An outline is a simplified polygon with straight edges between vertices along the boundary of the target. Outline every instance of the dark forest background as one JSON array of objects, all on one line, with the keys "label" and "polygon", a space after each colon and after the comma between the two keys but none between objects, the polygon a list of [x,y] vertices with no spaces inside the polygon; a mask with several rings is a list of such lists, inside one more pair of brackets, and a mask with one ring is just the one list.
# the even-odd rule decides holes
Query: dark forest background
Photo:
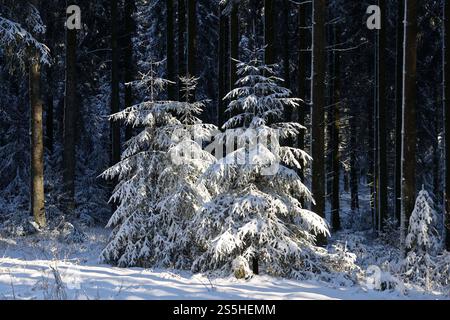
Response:
[{"label": "dark forest background", "polygon": [[[444,11],[448,9],[444,1],[424,1],[264,0],[229,1],[207,0],[126,0],[67,1],[47,0],[22,1],[0,0],[0,16],[18,23],[49,48],[50,56],[47,64],[36,50],[3,42],[0,51],[0,221],[14,224],[34,213],[38,224],[44,224],[44,209],[47,220],[63,215],[105,224],[115,206],[107,203],[114,184],[102,180],[98,175],[119,160],[123,144],[136,130],[108,120],[109,115],[146,99],[145,94],[125,85],[149,71],[151,61],[162,61],[160,75],[175,82],[163,95],[169,99],[179,99],[180,89],[177,77],[188,74],[199,77],[196,100],[209,100],[201,119],[221,126],[227,118],[223,98],[237,80],[235,59],[246,60],[245,49],[254,45],[266,46],[265,63],[278,63],[278,73],[295,97],[303,99],[300,110],[286,110],[285,118],[303,123],[309,129],[292,143],[303,148],[314,157],[313,167],[302,173],[311,187],[317,202],[314,211],[329,218],[333,230],[350,227],[373,230],[375,235],[387,227],[401,226],[403,205],[405,217],[413,210],[416,193],[424,187],[434,198],[440,221],[440,233],[445,234],[445,194],[449,159],[446,155],[445,132],[448,106],[444,77],[447,58]],[[82,30],[67,30],[64,25],[67,18],[66,9],[71,3],[81,7]],[[382,30],[368,30],[366,8],[381,5]],[[342,214],[351,215],[350,226],[340,224]],[[41,31],[36,25],[46,26]],[[30,9],[31,3],[38,13]]]}]

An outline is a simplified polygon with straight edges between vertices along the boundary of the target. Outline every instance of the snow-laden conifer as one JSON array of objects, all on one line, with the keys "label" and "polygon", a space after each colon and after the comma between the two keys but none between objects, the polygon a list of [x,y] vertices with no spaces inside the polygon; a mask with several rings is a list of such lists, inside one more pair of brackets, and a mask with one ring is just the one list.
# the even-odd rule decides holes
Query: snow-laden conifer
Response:
[{"label": "snow-laden conifer", "polygon": [[195,185],[198,177],[213,162],[213,157],[202,149],[192,137],[196,137],[198,141],[209,138],[216,129],[213,125],[202,124],[197,117],[204,106],[201,102],[189,103],[189,96],[196,83],[195,78],[182,78],[185,95],[185,101],[158,101],[158,96],[169,82],[157,76],[156,69],[160,63],[152,63],[149,73],[144,75],[141,80],[133,83],[139,90],[147,89],[149,96],[149,100],[126,109],[112,116],[113,120],[121,120],[135,127],[142,127],[142,131],[127,143],[120,162],[106,171],[103,176],[109,179],[117,178],[119,182],[111,199],[118,202],[118,207],[107,225],[114,228],[109,243],[102,252],[101,259],[123,267],[130,266],[165,266],[179,268],[189,268],[193,249],[190,239],[191,234],[186,228],[188,221],[201,204],[203,198],[195,192],[202,189]]},{"label": "snow-laden conifer", "polygon": [[417,282],[421,283],[428,287],[433,282],[432,271],[434,268],[434,263],[432,257],[435,256],[439,248],[439,242],[438,233],[435,227],[437,219],[437,215],[434,209],[434,202],[426,190],[422,189],[419,194],[416,200],[415,206],[410,218],[408,232],[405,243],[408,250],[407,256],[405,260],[405,273],[408,279]]},{"label": "snow-laden conifer", "polygon": [[439,246],[439,242],[438,233],[435,227],[437,220],[437,214],[434,208],[434,202],[426,190],[424,189],[420,191],[415,203],[415,207],[410,218],[408,232],[406,239],[406,246],[410,251],[423,252],[429,252],[427,253],[435,252]]},{"label": "snow-laden conifer", "polygon": [[290,98],[291,92],[280,85],[282,79],[274,77],[274,65],[265,65],[261,62],[264,49],[254,49],[250,54],[253,58],[248,62],[238,62],[238,80],[235,87],[225,98],[230,101],[227,111],[232,116],[224,125],[225,132],[216,137],[216,153],[229,146],[238,146],[234,151],[229,153],[208,168],[201,180],[206,187],[211,198],[195,214],[192,223],[197,229],[195,240],[203,252],[194,262],[193,271],[201,271],[232,268],[236,261],[247,261],[250,265],[257,261],[260,269],[272,275],[293,276],[304,271],[318,270],[314,257],[315,251],[314,242],[317,234],[329,234],[326,222],[316,214],[302,207],[301,199],[313,201],[311,193],[301,180],[296,171],[306,165],[310,158],[303,150],[280,146],[279,139],[297,135],[299,131],[306,129],[295,122],[285,123],[280,122],[285,105],[295,108],[299,105],[296,98]]}]

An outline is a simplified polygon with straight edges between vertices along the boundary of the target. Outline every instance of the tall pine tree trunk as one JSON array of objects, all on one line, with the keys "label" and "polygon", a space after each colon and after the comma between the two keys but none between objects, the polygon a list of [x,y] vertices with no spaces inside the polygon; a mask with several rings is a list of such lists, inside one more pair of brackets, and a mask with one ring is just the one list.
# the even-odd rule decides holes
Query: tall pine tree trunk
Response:
[{"label": "tall pine tree trunk", "polygon": [[378,124],[379,120],[378,115],[379,80],[378,63],[379,52],[378,47],[378,32],[374,36],[375,45],[374,50],[375,51],[373,63],[374,69],[374,73],[373,104],[372,116],[373,121],[373,127],[371,133],[373,137],[373,161],[372,165],[373,179],[372,197],[373,201],[372,220],[372,225],[374,233],[377,233],[379,224],[379,181],[378,158],[379,154],[378,152],[379,148],[378,139]]},{"label": "tall pine tree trunk", "polygon": [[[443,198],[440,196],[443,194],[443,190],[441,187],[441,177],[440,173],[441,167],[441,159],[440,140],[441,126],[442,112],[441,108],[437,107],[434,112],[434,127],[433,150],[433,193],[435,196],[435,203],[442,203]],[[438,101],[440,98],[440,89],[437,85],[433,89],[433,96],[438,97]]]},{"label": "tall pine tree trunk", "polygon": [[[119,113],[119,105],[120,101],[119,92],[119,59],[120,57],[118,43],[118,34],[117,30],[118,20],[118,14],[117,10],[118,0],[111,0],[111,48],[112,52],[111,71],[111,114]],[[117,164],[120,160],[120,127],[118,122],[112,120],[111,125],[111,165]]]},{"label": "tall pine tree trunk", "polygon": [[417,50],[417,0],[405,0],[405,12],[403,70],[403,101],[402,144],[402,165],[401,170],[402,186],[401,191],[402,191],[401,234],[401,242],[404,248],[406,234],[408,227],[409,219],[415,205],[416,183],[415,175],[416,163],[416,93],[417,95],[416,78]]},{"label": "tall pine tree trunk", "polygon": [[264,0],[264,42],[266,47],[265,52],[265,64],[269,65],[275,63],[274,48],[274,0]]},{"label": "tall pine tree trunk", "polygon": [[387,204],[388,182],[387,163],[386,140],[387,133],[386,122],[386,96],[387,92],[386,73],[386,53],[387,55],[386,39],[387,21],[386,17],[387,9],[386,11],[387,1],[379,1],[379,5],[381,10],[381,28],[378,32],[378,42],[377,46],[378,54],[377,53],[378,61],[377,65],[378,67],[378,95],[377,100],[378,104],[377,109],[377,163],[377,189],[376,193],[378,202],[376,206],[378,218],[378,223],[377,230],[380,232],[387,215]]},{"label": "tall pine tree trunk", "polygon": [[[290,17],[290,0],[283,0],[283,10],[282,14],[283,18],[283,61],[284,86],[291,90],[290,71],[290,41],[289,43],[290,37],[289,27]],[[287,108],[289,114],[287,115],[286,120],[290,120],[292,116],[292,108]]]},{"label": "tall pine tree trunk", "polygon": [[169,84],[167,90],[168,88],[168,98],[172,101],[176,99],[175,74],[175,67],[174,60],[175,62],[174,49],[174,8],[173,0],[166,0],[166,12],[167,16],[166,35],[166,47],[167,75],[167,79],[175,83],[173,84]]},{"label": "tall pine tree trunk", "polygon": [[[308,76],[308,69],[311,59],[308,49],[308,30],[306,24],[306,20],[307,14],[306,5],[302,5],[299,9],[298,18],[299,38],[300,46],[299,44],[298,65],[298,91],[297,96],[303,100],[298,110],[298,121],[301,125],[305,126],[307,111],[310,107],[307,103],[309,97],[307,92]],[[305,131],[301,130],[298,136],[298,148],[305,150]],[[300,178],[304,181],[305,176],[304,171],[304,167],[300,171]]]},{"label": "tall pine tree trunk", "polygon": [[[375,125],[376,97],[377,82],[376,78],[377,72],[376,73],[375,63],[370,63],[369,73],[375,75],[373,83],[374,85],[372,92],[373,93],[369,98],[373,101],[369,101],[367,115],[368,113],[367,124],[367,139],[368,151],[367,155],[368,161],[366,178],[367,176],[367,183],[369,187],[370,191],[369,199],[370,201],[370,211],[372,219],[373,225],[375,227],[375,204],[376,200],[375,197],[376,187],[375,189],[376,181],[376,173],[374,169],[376,164],[375,151],[375,128],[374,123]],[[374,50],[370,60],[375,62],[376,58],[376,50]]]},{"label": "tall pine tree trunk", "polygon": [[[312,53],[312,87],[311,91],[312,113],[312,130],[311,153],[313,158],[312,169],[312,192],[316,203],[312,206],[312,210],[320,216],[325,218],[325,178],[324,173],[325,169],[324,160],[324,123],[325,91],[325,24],[326,0],[313,0],[313,20]],[[318,244],[324,244],[327,240],[323,237],[319,235]]]},{"label": "tall pine tree trunk", "polygon": [[445,25],[444,44],[444,103],[445,133],[445,166],[446,170],[445,181],[445,223],[446,235],[445,242],[446,248],[450,253],[450,5],[448,2],[444,2],[444,21]]},{"label": "tall pine tree trunk", "polygon": [[[331,207],[332,227],[333,231],[338,231],[341,229],[340,212],[340,153],[339,149],[340,143],[340,110],[341,106],[340,99],[341,99],[340,92],[340,53],[336,51],[333,52],[334,71],[332,76],[334,77],[333,91],[333,114],[331,127],[332,147],[332,174],[333,178],[332,183],[332,196]],[[336,25],[334,28],[334,37],[335,43],[340,43],[340,30]]]},{"label": "tall pine tree trunk", "polygon": [[226,107],[223,99],[226,94],[226,59],[227,53],[225,49],[226,47],[225,43],[227,42],[227,28],[228,30],[227,18],[223,11],[226,5],[222,4],[219,7],[219,28],[218,51],[218,122],[219,129],[223,126],[226,120],[226,116],[225,111]]},{"label": "tall pine tree trunk", "polygon": [[399,224],[400,223],[401,217],[401,168],[402,132],[402,110],[403,78],[403,33],[404,5],[404,0],[397,0],[397,15],[396,56],[396,123],[396,127],[395,134],[396,138],[395,147],[395,191],[395,216]]},{"label": "tall pine tree trunk", "polygon": [[[326,197],[331,207],[333,192],[332,188],[333,184],[332,162],[333,160],[333,140],[332,133],[333,135],[334,111],[334,70],[335,65],[334,62],[334,50],[326,50],[326,72],[325,79],[326,89],[325,116],[325,121],[326,125],[325,132],[325,182],[326,185],[325,190]],[[326,25],[326,38],[328,42],[333,44],[336,43],[334,37],[335,36],[334,29],[334,25]],[[330,16],[328,13],[326,19]]]},{"label": "tall pine tree trunk", "polygon": [[230,91],[235,88],[235,84],[238,79],[237,70],[237,63],[235,60],[239,59],[239,27],[238,4],[233,2],[232,9],[230,15],[230,63]]},{"label": "tall pine tree trunk", "polygon": [[357,121],[353,112],[350,116],[349,124],[350,122],[350,183],[351,205],[351,210],[354,212],[359,210],[359,176],[357,152],[358,147],[357,136]]},{"label": "tall pine tree trunk", "polygon": [[[290,0],[283,0],[282,5],[283,29],[283,35],[282,33],[283,41],[283,70],[284,86],[290,90],[292,90],[290,80],[290,53],[289,38],[290,34],[289,32]],[[292,121],[293,112],[293,108],[290,106],[285,106],[285,121]],[[291,137],[288,141],[288,146],[293,146],[294,142]]]},{"label": "tall pine tree trunk", "polygon": [[[178,77],[186,76],[187,72],[186,65],[186,0],[178,0]],[[181,90],[182,88],[180,80],[178,78],[178,100],[181,101],[183,97],[183,93]]]},{"label": "tall pine tree trunk", "polygon": [[[197,0],[188,0],[188,55],[187,59],[188,63],[187,67],[189,76],[194,77],[197,75],[196,64],[197,42]],[[195,101],[195,92],[191,92],[192,96],[191,101]]]},{"label": "tall pine tree trunk", "polygon": [[53,85],[52,87],[53,81],[53,72],[50,66],[47,73],[48,89],[46,104],[46,146],[51,154],[53,154],[54,146],[54,127],[53,123],[54,117],[54,106]]},{"label": "tall pine tree trunk", "polygon": [[[350,206],[354,217],[359,211],[359,189],[361,169],[358,159],[358,156],[360,152],[361,145],[364,145],[359,138],[364,136],[363,130],[364,126],[360,122],[357,117],[358,113],[360,112],[360,108],[359,104],[354,104],[349,107],[348,115],[349,115],[350,136],[349,143],[349,156],[350,160],[349,167],[350,174],[349,181],[350,196],[351,200]],[[357,49],[358,53],[362,56],[363,48]],[[358,6],[353,9],[356,11],[354,14],[358,15]]]},{"label": "tall pine tree trunk", "polygon": [[[31,211],[38,226],[42,228],[46,226],[45,203],[44,178],[44,145],[43,122],[43,104],[41,98],[41,88],[40,84],[41,78],[41,70],[40,57],[38,53],[34,53],[30,60],[29,81],[29,90],[31,114],[31,157],[30,161],[31,167]],[[39,8],[39,0],[33,0],[32,3],[36,8]]]},{"label": "tall pine tree trunk", "polygon": [[66,34],[65,85],[64,112],[64,146],[63,157],[64,169],[63,178],[65,189],[65,194],[67,201],[67,207],[70,212],[75,208],[75,201],[74,197],[75,193],[75,180],[76,152],[76,134],[77,102],[77,82],[76,61],[77,39],[77,29],[70,30],[66,28]]},{"label": "tall pine tree trunk", "polygon": [[[129,83],[133,81],[134,74],[133,63],[133,45],[132,41],[133,27],[133,12],[135,5],[134,0],[125,0],[124,7],[125,5],[125,37],[124,60],[124,77],[125,83]],[[133,104],[133,91],[131,85],[125,85],[124,108],[130,108]],[[125,131],[125,140],[127,141],[131,139],[133,134],[133,129],[132,125],[127,125]]]},{"label": "tall pine tree trunk", "polygon": [[[54,148],[54,127],[53,123],[54,117],[54,111],[53,78],[54,80],[53,73],[53,66],[49,66],[47,69],[47,84],[46,107],[46,118],[45,120],[46,124],[45,145],[48,150],[52,155]],[[51,52],[55,51],[54,50],[52,44],[54,41],[54,20],[55,14],[48,12],[47,17],[46,41]]]}]

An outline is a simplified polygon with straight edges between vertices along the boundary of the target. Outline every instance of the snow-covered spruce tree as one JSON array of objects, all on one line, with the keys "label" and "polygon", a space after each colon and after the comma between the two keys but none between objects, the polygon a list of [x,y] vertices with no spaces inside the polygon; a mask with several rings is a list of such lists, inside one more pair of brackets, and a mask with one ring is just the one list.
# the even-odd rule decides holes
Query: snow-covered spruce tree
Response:
[{"label": "snow-covered spruce tree", "polygon": [[416,200],[415,207],[410,217],[408,233],[406,240],[406,245],[409,251],[435,253],[439,246],[439,238],[438,233],[434,226],[437,220],[437,216],[434,207],[434,202],[426,190],[422,189],[419,194]]},{"label": "snow-covered spruce tree", "polygon": [[428,192],[422,189],[419,194],[416,200],[415,207],[410,218],[408,232],[406,239],[406,246],[408,250],[407,256],[405,260],[405,274],[408,279],[414,282],[429,286],[428,285],[432,281],[431,276],[434,263],[432,257],[437,254],[439,247],[439,236],[437,231],[434,226],[437,220],[437,216],[434,207],[434,203]]},{"label": "snow-covered spruce tree", "polygon": [[[195,248],[191,245],[190,234],[187,229],[188,220],[202,203],[202,198],[197,196],[195,190],[202,190],[195,185],[198,178],[214,160],[212,155],[204,151],[191,137],[203,140],[212,136],[216,129],[213,125],[202,124],[196,116],[203,109],[203,103],[199,102],[189,103],[189,96],[196,84],[196,79],[190,78],[181,79],[184,86],[185,101],[158,101],[157,97],[169,82],[158,77],[155,69],[160,63],[152,63],[149,73],[134,84],[140,89],[148,88],[149,100],[124,110],[112,116],[113,120],[121,120],[136,127],[144,127],[140,133],[127,142],[127,148],[123,153],[121,162],[106,171],[103,176],[110,179],[117,178],[119,182],[112,197],[113,202],[117,200],[120,204],[107,225],[114,228],[108,244],[101,254],[101,260],[123,267],[137,266],[144,267],[160,267],[189,268],[191,264],[192,252]],[[187,153],[194,154],[196,157],[185,157]]]},{"label": "snow-covered spruce tree", "polygon": [[279,146],[278,137],[283,138],[294,135],[305,128],[297,123],[288,123],[276,122],[282,117],[284,106],[297,107],[297,99],[289,97],[291,92],[278,84],[283,80],[274,76],[274,66],[261,63],[264,49],[253,49],[250,53],[251,58],[249,62],[238,62],[238,76],[237,87],[224,98],[230,101],[227,112],[233,115],[224,125],[225,132],[216,137],[216,153],[221,151],[224,145],[238,145],[235,151],[230,152],[211,166],[201,178],[209,193],[210,198],[195,215],[190,224],[197,227],[195,241],[203,252],[194,262],[192,268],[194,272],[212,270],[233,271],[237,277],[248,276],[249,270],[257,265],[260,270],[272,275],[291,277],[300,277],[303,273],[319,271],[321,267],[316,263],[314,242],[317,234],[329,234],[327,223],[316,214],[303,208],[299,199],[303,198],[313,202],[311,193],[302,182],[295,169],[304,166],[311,159],[304,151],[295,148]]}]

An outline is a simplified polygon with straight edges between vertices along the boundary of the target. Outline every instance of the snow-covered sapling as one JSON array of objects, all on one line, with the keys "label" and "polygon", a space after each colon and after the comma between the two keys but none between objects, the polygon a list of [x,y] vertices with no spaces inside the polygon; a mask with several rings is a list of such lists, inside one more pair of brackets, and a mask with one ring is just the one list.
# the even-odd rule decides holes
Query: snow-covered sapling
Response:
[{"label": "snow-covered sapling", "polygon": [[408,232],[406,239],[406,245],[408,252],[404,262],[406,278],[416,283],[420,283],[429,288],[433,281],[432,272],[434,263],[433,258],[436,254],[439,248],[439,242],[438,233],[435,227],[437,216],[434,207],[434,203],[428,192],[422,189],[419,194],[416,200],[415,207],[410,218]]},{"label": "snow-covered sapling", "polygon": [[[216,129],[213,125],[202,124],[197,117],[204,105],[200,102],[190,103],[188,99],[190,90],[194,88],[197,80],[190,78],[182,78],[186,101],[163,101],[156,98],[170,81],[158,77],[156,69],[160,63],[152,63],[150,71],[134,84],[138,88],[147,89],[149,100],[124,110],[111,117],[115,120],[122,120],[136,127],[143,127],[142,131],[130,140],[120,162],[106,171],[103,176],[110,179],[117,178],[119,182],[111,199],[120,203],[107,225],[114,228],[108,244],[101,254],[101,260],[124,267],[133,266],[159,266],[181,268],[190,268],[193,248],[190,240],[191,234],[187,228],[188,221],[202,202],[202,197],[193,192],[202,188],[195,186],[198,178],[215,159],[190,137],[209,138]],[[195,157],[186,157],[185,154],[195,154]]]},{"label": "snow-covered sapling", "polygon": [[415,207],[410,218],[408,232],[406,239],[406,246],[411,251],[422,253],[435,253],[439,246],[439,242],[438,233],[435,227],[437,219],[437,215],[434,209],[434,202],[426,190],[422,189],[419,194],[416,200]]},{"label": "snow-covered sapling", "polygon": [[[274,76],[274,66],[263,64],[261,58],[264,53],[263,48],[250,52],[252,59],[248,62],[238,62],[238,80],[235,87],[225,98],[230,101],[227,112],[233,116],[224,124],[225,132],[217,136],[215,142],[220,146],[234,145],[238,147],[213,164],[201,178],[211,197],[193,217],[191,224],[197,227],[196,242],[203,252],[194,262],[192,271],[203,271],[219,269],[228,271],[232,269],[240,277],[244,275],[248,263],[256,272],[257,268],[272,275],[293,276],[304,270],[314,270],[318,267],[313,261],[315,249],[314,244],[317,234],[328,234],[327,223],[316,214],[302,207],[300,199],[313,201],[311,193],[302,182],[295,169],[302,168],[311,159],[305,152],[297,148],[280,146],[278,137],[284,138],[297,135],[304,127],[297,123],[285,123],[279,122],[285,106],[298,107],[298,100],[290,97],[291,92],[279,84],[283,80]],[[277,168],[273,171],[268,169]]]}]

